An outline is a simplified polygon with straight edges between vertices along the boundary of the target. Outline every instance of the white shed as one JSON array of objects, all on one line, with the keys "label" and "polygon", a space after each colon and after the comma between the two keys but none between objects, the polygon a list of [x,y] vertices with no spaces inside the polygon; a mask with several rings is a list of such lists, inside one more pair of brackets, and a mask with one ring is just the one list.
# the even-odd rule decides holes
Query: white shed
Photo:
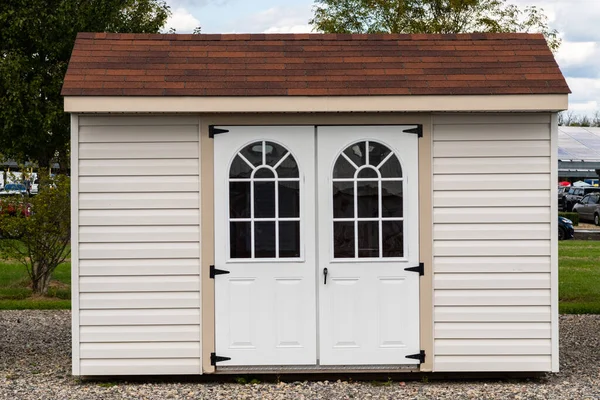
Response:
[{"label": "white shed", "polygon": [[72,114],[72,209],[73,375],[203,374],[252,372],[393,371],[465,372],[470,371],[558,371],[557,167],[557,111],[566,109],[569,89],[542,35],[522,34],[396,35],[166,35],[86,33],[78,35],[64,85],[65,111]]}]

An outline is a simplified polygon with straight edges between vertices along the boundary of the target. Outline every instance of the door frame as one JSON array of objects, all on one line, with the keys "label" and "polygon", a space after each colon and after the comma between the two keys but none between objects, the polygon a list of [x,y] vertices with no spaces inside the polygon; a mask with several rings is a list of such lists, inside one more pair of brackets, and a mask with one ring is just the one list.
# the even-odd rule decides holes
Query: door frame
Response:
[{"label": "door frame", "polygon": [[[410,125],[421,124],[423,128],[423,137],[419,139],[418,152],[419,186],[419,251],[420,259],[426,271],[420,280],[419,290],[420,304],[419,320],[421,349],[425,350],[427,356],[424,363],[420,364],[419,370],[424,372],[433,371],[433,285],[432,266],[433,256],[432,161],[432,125],[433,113],[370,113],[302,114],[210,114],[200,115],[201,184],[200,186],[201,228],[203,240],[201,244],[201,320],[202,344],[201,359],[202,369],[199,373],[218,373],[210,362],[210,354],[215,351],[215,336],[214,281],[209,278],[210,265],[214,264],[214,200],[213,196],[214,178],[214,152],[213,141],[208,134],[210,125],[276,125],[280,126],[297,125],[324,126],[329,125]],[[231,373],[225,370],[220,373]],[[285,372],[281,367],[278,371]]]}]

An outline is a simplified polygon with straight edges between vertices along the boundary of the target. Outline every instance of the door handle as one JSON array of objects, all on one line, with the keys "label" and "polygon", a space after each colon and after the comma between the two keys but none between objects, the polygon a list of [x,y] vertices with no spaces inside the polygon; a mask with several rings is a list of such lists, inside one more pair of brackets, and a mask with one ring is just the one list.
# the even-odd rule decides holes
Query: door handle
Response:
[{"label": "door handle", "polygon": [[324,279],[324,283],[326,286],[327,282],[328,269],[326,268],[323,269]]}]

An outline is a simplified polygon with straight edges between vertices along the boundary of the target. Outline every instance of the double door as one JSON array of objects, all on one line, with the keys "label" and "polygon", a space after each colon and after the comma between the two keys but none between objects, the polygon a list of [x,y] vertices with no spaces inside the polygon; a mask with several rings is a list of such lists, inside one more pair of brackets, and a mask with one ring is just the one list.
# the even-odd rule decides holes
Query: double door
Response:
[{"label": "double door", "polygon": [[216,355],[230,359],[217,364],[226,366],[361,365],[399,365],[419,362],[405,356],[419,352],[419,274],[405,269],[418,265],[418,202],[417,135],[405,131],[415,126],[219,126],[227,132],[215,136],[215,268],[228,273],[215,275]]}]

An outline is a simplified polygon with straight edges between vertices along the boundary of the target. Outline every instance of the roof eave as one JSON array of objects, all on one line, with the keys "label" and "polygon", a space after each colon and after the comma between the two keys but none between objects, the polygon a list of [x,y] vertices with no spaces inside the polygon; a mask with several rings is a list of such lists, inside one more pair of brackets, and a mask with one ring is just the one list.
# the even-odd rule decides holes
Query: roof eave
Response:
[{"label": "roof eave", "polygon": [[556,112],[568,109],[568,94],[519,94],[517,95],[451,95],[369,96],[219,96],[211,97],[165,96],[65,96],[65,112],[74,113],[245,113],[354,112]]}]

